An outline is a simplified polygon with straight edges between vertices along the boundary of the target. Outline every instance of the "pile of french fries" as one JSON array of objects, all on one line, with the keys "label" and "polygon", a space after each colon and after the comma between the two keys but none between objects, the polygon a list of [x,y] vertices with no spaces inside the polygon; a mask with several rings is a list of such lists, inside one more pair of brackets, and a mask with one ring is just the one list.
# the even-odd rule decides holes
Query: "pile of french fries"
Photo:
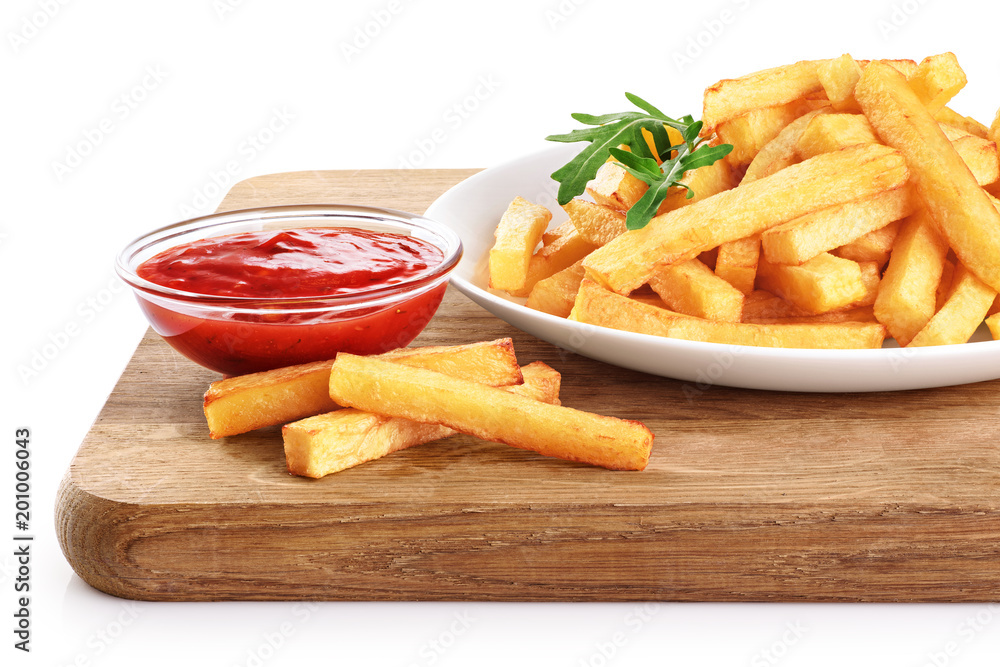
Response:
[{"label": "pile of french fries", "polygon": [[570,220],[549,230],[552,211],[517,197],[500,220],[489,260],[490,287],[527,299],[527,307],[571,320],[654,335],[729,344],[805,348],[878,348],[891,336],[901,347],[966,343],[985,319],[994,339],[1000,338],[1000,179],[1000,112],[991,128],[946,106],[968,81],[952,52],[914,60],[857,61],[848,54],[829,60],[800,62],[717,83],[704,91],[703,134],[735,148],[725,159],[687,173],[682,180],[696,195],[689,200],[681,187],[664,201],[653,220],[642,229],[626,230],[626,213],[648,187],[612,159],[603,165],[583,196],[563,206]]},{"label": "pile of french fries", "polygon": [[204,411],[212,438],[221,438],[281,424],[287,467],[292,474],[317,478],[414,446],[453,435],[458,432],[551,456],[617,470],[643,470],[648,462],[654,435],[640,422],[588,413],[560,405],[561,375],[542,361],[519,366],[510,338],[464,345],[406,348],[368,357],[340,353],[335,359],[229,378],[213,383],[204,396]]}]

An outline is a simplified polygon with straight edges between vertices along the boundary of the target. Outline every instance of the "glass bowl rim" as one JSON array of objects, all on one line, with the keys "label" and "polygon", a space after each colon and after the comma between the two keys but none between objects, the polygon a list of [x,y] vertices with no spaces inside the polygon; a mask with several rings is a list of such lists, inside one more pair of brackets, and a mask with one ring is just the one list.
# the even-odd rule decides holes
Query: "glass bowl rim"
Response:
[{"label": "glass bowl rim", "polygon": [[[152,230],[131,240],[116,257],[115,268],[119,276],[134,289],[147,295],[190,305],[253,312],[263,308],[272,313],[311,311],[382,304],[400,300],[432,288],[451,273],[462,257],[463,249],[459,235],[450,227],[424,216],[390,208],[343,204],[297,204],[239,209],[214,213],[169,224]],[[138,276],[131,260],[138,254],[151,246],[166,243],[163,250],[180,244],[170,244],[169,240],[192,232],[235,225],[256,220],[276,222],[317,217],[346,220],[343,225],[317,223],[316,227],[360,227],[349,224],[349,220],[378,222],[420,229],[440,239],[444,243],[432,242],[444,255],[441,262],[399,283],[360,290],[349,294],[287,297],[267,297],[212,295],[175,289],[152,282]],[[206,234],[203,239],[228,233],[223,231],[219,234]]]}]

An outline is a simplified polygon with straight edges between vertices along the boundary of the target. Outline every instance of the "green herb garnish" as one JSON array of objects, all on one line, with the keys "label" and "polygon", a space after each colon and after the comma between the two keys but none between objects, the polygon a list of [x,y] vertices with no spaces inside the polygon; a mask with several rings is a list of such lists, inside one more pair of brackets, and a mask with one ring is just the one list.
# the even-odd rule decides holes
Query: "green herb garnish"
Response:
[{"label": "green herb garnish", "polygon": [[[595,116],[579,113],[571,114],[572,118],[591,127],[572,131],[566,134],[547,136],[547,140],[568,143],[586,141],[591,143],[572,160],[551,175],[560,185],[557,198],[560,206],[584,193],[587,185],[611,155],[630,174],[649,185],[647,192],[628,210],[626,223],[629,230],[642,228],[652,219],[672,186],[687,188],[687,199],[695,196],[692,190],[679,181],[687,171],[712,164],[730,153],[734,146],[727,144],[708,146],[707,139],[699,136],[703,123],[688,115],[678,119],[671,118],[634,94],[626,93],[626,98],[641,110]],[[681,134],[683,142],[672,146],[665,127],[672,127]],[[656,156],[642,134],[643,128],[652,135]],[[621,144],[628,146],[630,151],[620,149]]]}]

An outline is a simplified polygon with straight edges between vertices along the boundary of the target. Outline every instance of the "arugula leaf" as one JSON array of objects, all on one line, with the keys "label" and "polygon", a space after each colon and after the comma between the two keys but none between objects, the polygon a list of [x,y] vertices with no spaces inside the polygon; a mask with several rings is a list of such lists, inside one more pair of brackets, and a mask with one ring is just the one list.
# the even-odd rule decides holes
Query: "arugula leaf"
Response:
[{"label": "arugula leaf", "polygon": [[[687,188],[687,198],[695,196],[689,187],[679,182],[685,172],[712,164],[733,150],[731,145],[708,146],[700,135],[703,124],[689,115],[675,120],[633,93],[626,93],[626,98],[640,110],[594,116],[580,113],[570,114],[573,119],[591,127],[577,129],[565,134],[547,136],[546,140],[567,143],[586,141],[591,143],[568,163],[550,175],[560,184],[557,198],[560,206],[584,193],[589,182],[595,178],[599,169],[611,155],[630,174],[649,185],[648,190],[628,212],[626,222],[628,229],[642,229],[652,218],[671,188],[677,186]],[[675,128],[681,135],[683,143],[672,146],[665,127]],[[643,129],[651,133],[655,150],[651,150],[643,134]],[[620,149],[621,145],[628,146],[630,150]]]}]

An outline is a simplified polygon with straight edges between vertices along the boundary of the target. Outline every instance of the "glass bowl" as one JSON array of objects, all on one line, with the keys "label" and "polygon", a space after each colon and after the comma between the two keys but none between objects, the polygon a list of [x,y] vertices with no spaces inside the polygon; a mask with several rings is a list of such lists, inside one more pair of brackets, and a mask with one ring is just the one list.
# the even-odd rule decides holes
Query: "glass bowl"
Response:
[{"label": "glass bowl", "polygon": [[[376,354],[407,345],[424,329],[441,303],[450,273],[463,255],[459,235],[446,226],[423,217],[390,209],[342,205],[297,205],[238,210],[201,217],[157,229],[130,242],[119,255],[115,266],[120,277],[131,286],[141,309],[154,330],[177,351],[201,366],[230,376],[333,358],[337,353]],[[141,278],[136,270],[146,260],[167,249],[201,239],[243,232],[321,228],[350,228],[411,236],[434,245],[444,253],[442,261],[397,284],[368,288],[334,296],[278,297],[212,296],[165,287]]]}]

